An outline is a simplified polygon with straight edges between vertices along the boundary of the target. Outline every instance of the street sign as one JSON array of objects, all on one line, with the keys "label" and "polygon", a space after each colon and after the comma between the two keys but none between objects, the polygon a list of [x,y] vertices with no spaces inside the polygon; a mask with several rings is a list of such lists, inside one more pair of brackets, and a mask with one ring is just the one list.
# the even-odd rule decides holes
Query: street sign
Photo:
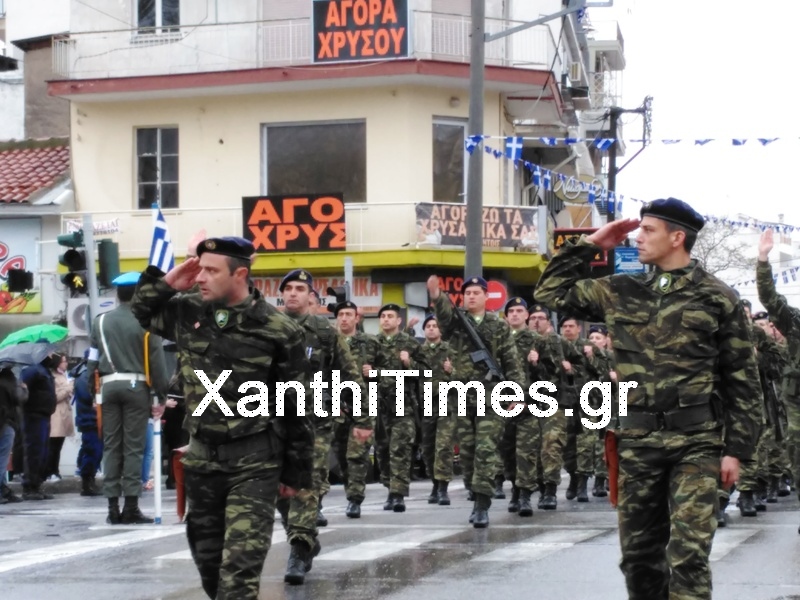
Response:
[{"label": "street sign", "polygon": [[639,257],[638,249],[626,247],[617,247],[614,252],[615,256],[615,273],[624,273],[628,274],[645,272],[645,266],[639,261]]},{"label": "street sign", "polygon": [[487,295],[486,310],[491,311],[501,310],[506,304],[508,297],[507,289],[500,281],[490,280],[487,283]]}]

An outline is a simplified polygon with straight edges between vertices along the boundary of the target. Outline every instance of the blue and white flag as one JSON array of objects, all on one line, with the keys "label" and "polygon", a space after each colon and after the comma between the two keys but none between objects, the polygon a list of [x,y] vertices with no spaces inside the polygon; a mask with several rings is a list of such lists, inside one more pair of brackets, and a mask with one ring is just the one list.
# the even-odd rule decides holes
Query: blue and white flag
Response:
[{"label": "blue and white flag", "polygon": [[523,142],[523,137],[505,137],[505,156],[514,161],[520,160],[522,158]]},{"label": "blue and white flag", "polygon": [[154,229],[149,261],[150,265],[155,266],[163,272],[167,272],[175,267],[174,253],[167,224],[161,211],[158,205],[154,203],[152,206]]}]

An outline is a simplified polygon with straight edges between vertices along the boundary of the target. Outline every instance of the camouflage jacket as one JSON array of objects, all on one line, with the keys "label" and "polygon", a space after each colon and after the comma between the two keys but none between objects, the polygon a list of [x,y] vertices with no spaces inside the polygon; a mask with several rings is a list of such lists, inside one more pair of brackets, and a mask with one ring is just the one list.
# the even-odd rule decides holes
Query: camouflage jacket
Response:
[{"label": "camouflage jacket", "polygon": [[531,383],[541,379],[540,374],[541,370],[540,365],[542,363],[533,364],[528,361],[528,356],[531,350],[536,349],[536,340],[537,334],[527,328],[517,330],[511,329],[511,334],[514,341],[519,358],[523,366],[523,369],[527,377],[523,388],[526,392]]},{"label": "camouflage jacket", "polygon": [[[185,427],[192,437],[212,446],[264,432],[271,427],[283,441],[283,461],[276,457],[271,463],[257,462],[250,456],[223,463],[193,457],[191,447],[184,460],[187,467],[203,471],[222,470],[234,471],[253,466],[283,468],[281,479],[286,485],[297,488],[310,488],[314,441],[313,427],[308,417],[297,415],[297,397],[292,387],[286,391],[284,417],[275,417],[276,382],[296,381],[306,387],[311,375],[302,328],[265,301],[258,290],[251,288],[247,301],[232,307],[204,302],[198,294],[179,294],[163,281],[163,273],[151,265],[142,275],[131,305],[132,311],[143,328],[177,343],[179,355],[179,364],[187,412]],[[261,381],[268,387],[270,416],[242,417],[237,410],[237,402],[245,395],[239,388],[248,381]],[[202,370],[213,385],[225,369],[231,371],[218,393],[234,416],[226,416],[213,400],[199,417],[192,414],[208,392],[194,371]],[[246,408],[253,411],[258,407],[250,402]]]},{"label": "camouflage jacket", "polygon": [[[422,345],[422,353],[432,372],[432,377],[422,377],[421,382],[431,382],[431,392],[433,407],[432,411],[434,416],[439,415],[439,383],[451,381],[453,376],[454,370],[448,374],[444,369],[444,363],[449,359],[452,367],[454,362],[451,350],[448,343],[443,341],[434,344],[426,341]],[[418,397],[423,398],[424,391],[421,387],[418,391]],[[455,397],[453,389],[447,397]]]},{"label": "camouflage jacket", "polygon": [[[413,337],[401,331],[391,337],[381,334],[376,336],[379,345],[376,363],[372,366],[377,370],[420,370],[420,377],[404,377],[404,416],[414,415],[417,407],[417,394],[418,384],[423,376],[422,371],[430,368],[427,358],[422,350],[421,344]],[[378,373],[379,380],[378,384],[379,400],[379,405],[389,409],[395,415],[396,381],[395,377],[383,377]],[[409,355],[409,365],[405,366],[400,359],[401,351],[407,351]]]},{"label": "camouflage jacket", "polygon": [[[558,387],[555,397],[559,400],[559,407],[572,406],[577,396],[575,391],[576,385],[575,368],[585,362],[585,355],[567,340],[555,332],[544,335],[535,334],[536,348],[539,355],[539,370],[543,381],[549,381]],[[572,373],[567,373],[561,365],[564,360],[575,366]]]},{"label": "camouflage jacket", "polygon": [[[353,399],[352,393],[346,389],[341,392],[342,413],[350,413],[357,427],[372,428],[372,420],[367,413],[367,392],[360,368],[351,352],[347,340],[333,328],[328,319],[319,315],[294,315],[287,313],[289,317],[296,321],[303,329],[305,334],[306,352],[310,363],[312,375],[322,371],[322,381],[332,384],[332,371],[339,371],[340,381],[354,381],[361,389],[361,417],[352,416],[351,408]],[[316,417],[313,412],[313,390],[308,388],[306,394],[306,411],[317,426],[325,422],[344,422],[345,418],[344,414],[339,417]],[[330,415],[331,405],[330,401],[332,390],[329,388],[323,391],[324,407]]]},{"label": "camouflage jacket", "polygon": [[627,392],[628,412],[638,409],[653,412],[667,412],[690,407],[713,406],[716,419],[692,427],[691,431],[714,430],[724,420],[725,454],[747,460],[753,452],[762,420],[762,394],[746,316],[738,299],[730,287],[708,273],[693,260],[688,267],[672,272],[665,292],[656,288],[662,274],[615,275],[597,279],[590,278],[590,261],[598,249],[583,236],[577,244],[567,243],[548,265],[535,291],[536,298],[550,307],[595,322],[606,322],[612,339],[620,382],[638,382],[638,387]]},{"label": "camouflage jacket", "polygon": [[[487,371],[482,364],[474,364],[469,355],[476,350],[467,332],[463,330],[453,312],[455,308],[445,293],[441,293],[434,303],[435,314],[443,337],[449,344],[453,354],[454,370],[453,379],[464,382],[475,381],[484,381]],[[471,315],[466,314],[466,318],[472,321],[478,334],[502,371],[506,381],[517,382],[524,390],[527,378],[523,364],[516,347],[510,328],[506,322],[488,311],[478,324]],[[486,401],[488,406],[492,386],[486,390]]]},{"label": "camouflage jacket", "polygon": [[785,297],[777,292],[774,282],[772,268],[769,263],[759,261],[757,268],[757,284],[759,299],[761,303],[768,312],[776,327],[786,339],[789,361],[784,368],[783,373],[785,400],[796,403],[800,402],[800,310],[789,305]]}]

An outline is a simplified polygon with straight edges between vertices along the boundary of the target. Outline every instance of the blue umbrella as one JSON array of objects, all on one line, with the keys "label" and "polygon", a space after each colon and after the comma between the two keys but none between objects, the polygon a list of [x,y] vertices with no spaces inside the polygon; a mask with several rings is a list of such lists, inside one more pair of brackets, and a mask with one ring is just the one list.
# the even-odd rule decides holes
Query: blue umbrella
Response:
[{"label": "blue umbrella", "polygon": [[24,342],[15,345],[9,346],[0,350],[0,367],[15,365],[26,365],[37,364],[44,360],[56,348],[56,344],[46,343]]}]

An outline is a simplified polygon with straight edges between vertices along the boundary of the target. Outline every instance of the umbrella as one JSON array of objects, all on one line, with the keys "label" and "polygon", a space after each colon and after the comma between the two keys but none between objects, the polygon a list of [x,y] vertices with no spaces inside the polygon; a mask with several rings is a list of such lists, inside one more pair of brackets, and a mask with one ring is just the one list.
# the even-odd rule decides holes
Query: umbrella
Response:
[{"label": "umbrella", "polygon": [[38,364],[48,356],[54,349],[55,345],[48,343],[42,343],[24,342],[19,344],[8,346],[0,350],[0,367],[12,364],[25,365]]},{"label": "umbrella", "polygon": [[7,336],[0,344],[0,349],[24,342],[36,342],[41,339],[44,339],[51,343],[62,341],[68,336],[69,331],[66,327],[50,324],[42,324],[24,328]]}]

